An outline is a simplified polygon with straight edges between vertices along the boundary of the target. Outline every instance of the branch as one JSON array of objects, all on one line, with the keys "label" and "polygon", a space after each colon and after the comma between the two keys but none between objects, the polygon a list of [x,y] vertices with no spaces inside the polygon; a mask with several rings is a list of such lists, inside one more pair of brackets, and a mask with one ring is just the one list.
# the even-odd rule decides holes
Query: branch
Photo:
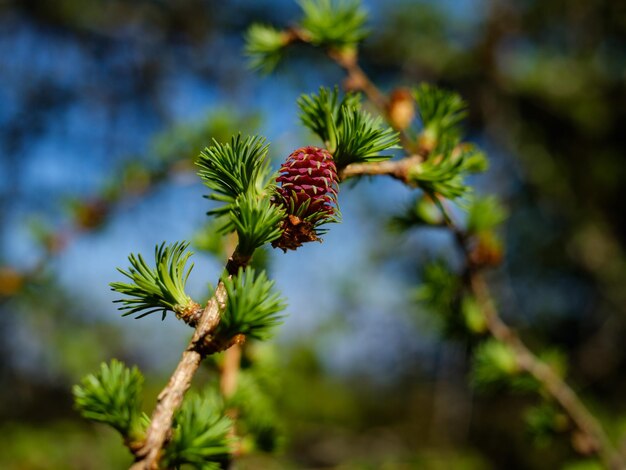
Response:
[{"label": "branch", "polygon": [[[477,266],[472,262],[465,233],[453,222],[444,206],[439,205],[447,227],[454,233],[457,242],[464,254],[466,261],[468,286],[477,300],[485,317],[489,333],[498,340],[508,345],[515,354],[518,365],[536,379],[550,396],[557,402],[588,441],[594,451],[609,469],[626,469],[624,457],[614,447],[602,426],[573,390],[551,367],[536,356],[523,342],[516,332],[507,325],[500,317],[493,302],[487,285]],[[411,154],[414,150],[414,144],[403,131],[402,135],[403,145],[410,156],[401,160],[347,165],[339,175],[342,180],[352,177],[368,175],[388,175],[407,184],[407,169],[423,160],[424,156]],[[388,118],[386,111],[388,100],[373,84],[356,62],[356,57],[344,57],[331,51],[327,55],[344,68],[348,75],[348,83],[361,89],[375,106]]]},{"label": "branch", "polygon": [[482,275],[474,269],[469,271],[469,281],[471,289],[482,309],[489,331],[496,339],[509,346],[515,354],[518,365],[536,379],[555,400],[568,415],[591,445],[593,451],[598,453],[607,468],[616,469],[623,469],[624,465],[601,425],[584,404],[569,385],[549,366],[528,349],[514,330],[504,323],[495,308],[486,283]]},{"label": "branch", "polygon": [[[212,335],[219,324],[221,312],[225,306],[226,292],[223,282],[220,281],[213,296],[207,304],[195,328],[195,332],[180,361],[166,386],[159,394],[143,446],[135,453],[136,459],[135,463],[131,466],[131,470],[157,470],[162,448],[167,441],[172,425],[175,412],[179,408],[195,374],[204,356],[229,348],[232,344],[219,344]],[[238,268],[248,264],[249,258],[239,256],[236,251],[228,261],[226,267],[229,276],[236,274]]]},{"label": "branch", "polygon": [[339,172],[339,178],[343,181],[349,178],[353,177],[369,175],[387,175],[399,180],[406,184],[409,184],[408,175],[410,168],[421,163],[425,157],[417,154],[399,160],[368,163],[355,163],[348,165]]},{"label": "branch", "polygon": [[[376,86],[362,69],[358,63],[358,57],[355,49],[340,50],[334,49],[328,49],[327,54],[331,59],[346,71],[347,76],[344,82],[344,88],[350,91],[362,91],[371,103],[372,102],[388,121],[391,122],[389,113],[391,102]],[[295,43],[302,43],[312,45],[311,41],[306,32],[298,28],[291,28],[286,31],[286,44]],[[411,152],[413,147],[413,143],[411,138],[408,134],[405,129],[396,129],[399,133],[401,142],[404,148]]]}]

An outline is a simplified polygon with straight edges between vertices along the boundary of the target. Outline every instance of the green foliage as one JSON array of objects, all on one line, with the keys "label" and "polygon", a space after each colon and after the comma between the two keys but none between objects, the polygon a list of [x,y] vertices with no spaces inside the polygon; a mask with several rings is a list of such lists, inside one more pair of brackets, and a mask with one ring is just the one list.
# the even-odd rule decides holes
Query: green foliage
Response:
[{"label": "green foliage", "polygon": [[424,83],[412,91],[418,106],[418,110],[423,128],[423,133],[428,140],[436,142],[443,136],[456,142],[460,137],[460,124],[467,114],[466,104],[462,98],[456,93],[448,91],[426,83]]},{"label": "green foliage", "polygon": [[285,218],[285,211],[280,207],[272,203],[269,197],[260,197],[250,193],[240,196],[231,208],[230,214],[231,222],[235,229],[238,235],[238,251],[245,256],[251,256],[255,249],[280,237],[281,233],[279,222]]},{"label": "green foliage", "polygon": [[274,281],[269,281],[264,271],[260,272],[257,276],[253,268],[244,269],[240,268],[236,276],[223,279],[227,294],[226,306],[219,324],[218,334],[225,337],[230,337],[241,334],[258,339],[265,339],[269,337],[272,329],[281,323],[282,316],[278,314],[286,305],[278,293],[273,291]]},{"label": "green foliage", "polygon": [[245,53],[250,59],[250,64],[253,69],[257,69],[264,73],[269,73],[276,68],[282,57],[284,49],[288,41],[287,33],[281,31],[269,26],[258,24],[253,24],[248,30],[245,37],[246,43]]},{"label": "green foliage", "polygon": [[581,460],[574,462],[566,463],[562,468],[562,470],[605,470],[606,467],[596,460],[590,459]]},{"label": "green foliage", "polygon": [[187,269],[186,264],[192,253],[187,251],[188,243],[180,242],[166,247],[164,243],[155,247],[155,268],[150,268],[141,255],[130,254],[129,259],[131,266],[127,271],[117,268],[120,272],[130,279],[132,283],[113,282],[110,285],[113,290],[129,297],[113,301],[124,304],[119,310],[127,310],[123,315],[133,315],[139,313],[136,318],[141,318],[157,311],[163,311],[163,319],[168,310],[178,314],[184,312],[195,304],[185,292],[185,285],[194,264]]},{"label": "green foliage", "polygon": [[537,446],[541,447],[545,447],[551,443],[553,437],[558,433],[565,431],[569,425],[569,421],[566,415],[552,402],[544,401],[539,404],[528,409],[525,414],[525,420],[528,432]]},{"label": "green foliage", "polygon": [[385,125],[380,117],[373,117],[361,109],[358,96],[353,94],[347,94],[340,100],[337,88],[331,91],[321,86],[319,94],[303,95],[299,98],[298,103],[301,111],[300,115],[303,125],[320,137],[332,155],[338,170],[351,163],[379,161],[387,159],[392,156],[380,154],[397,146],[399,140],[397,132]]},{"label": "green foliage", "polygon": [[[480,344],[474,352],[472,374],[473,385],[480,389],[485,389],[501,387],[507,387],[514,391],[522,393],[541,392],[542,384],[537,379],[520,368],[517,362],[515,353],[510,346],[494,339],[489,339]],[[566,375],[567,363],[566,358],[563,353],[555,349],[550,349],[537,354],[538,359],[543,362],[562,378]]]},{"label": "green foliage", "polygon": [[244,435],[252,435],[256,448],[266,452],[273,452],[280,446],[282,439],[279,415],[267,389],[254,371],[259,366],[255,365],[252,370],[244,370],[239,375],[237,391],[229,401],[229,405],[239,410],[239,423],[244,430]]},{"label": "green foliage", "polygon": [[367,13],[362,9],[360,0],[300,0],[300,4],[304,13],[301,23],[302,28],[306,31],[310,41],[315,45],[340,49],[353,46],[366,37],[368,33],[364,26],[367,19]]},{"label": "green foliage", "polygon": [[[561,378],[565,378],[567,374],[568,370],[568,362],[566,354],[562,351],[553,347],[546,350],[542,351],[538,354],[538,358],[545,363],[551,368],[553,372]],[[537,382],[537,388],[539,385]]]},{"label": "green foliage", "polygon": [[485,388],[496,385],[504,385],[509,384],[512,378],[521,372],[514,351],[507,345],[494,339],[490,339],[481,343],[474,351],[472,373],[472,383],[479,388]]},{"label": "green foliage", "polygon": [[384,125],[381,117],[373,117],[359,108],[343,106],[341,110],[341,125],[337,130],[337,147],[333,155],[339,167],[343,167],[351,163],[362,162],[371,162],[389,159],[392,155],[384,155],[380,154],[398,145],[398,133],[386,125]]},{"label": "green foliage", "polygon": [[460,198],[471,192],[471,188],[464,183],[464,179],[468,174],[485,171],[487,167],[487,160],[485,155],[470,144],[463,144],[453,148],[447,147],[442,149],[442,153],[430,153],[424,162],[411,168],[408,175],[409,182],[418,186],[430,194],[438,194],[448,199]]},{"label": "green foliage", "polygon": [[[364,25],[367,19],[367,13],[362,9],[360,0],[301,0],[300,4],[303,11],[303,16],[299,24],[301,37],[305,41],[317,46],[340,51],[352,50],[362,40],[367,36],[368,32]],[[251,67],[265,73],[273,71],[282,58],[285,48],[293,39],[289,31],[282,31],[268,25],[254,24],[247,30],[245,53],[249,57]]]},{"label": "green foliage", "polygon": [[200,168],[199,173],[206,185],[214,191],[209,198],[225,203],[216,209],[209,211],[209,215],[224,216],[220,230],[222,233],[236,231],[239,238],[238,250],[242,255],[251,256],[255,249],[280,237],[280,222],[284,217],[284,211],[270,201],[273,187],[272,177],[267,156],[268,148],[264,139],[257,137],[242,138],[238,136],[232,138],[230,143],[220,144],[214,141],[213,145],[202,152],[198,161]]},{"label": "green foliage", "polygon": [[420,149],[426,154],[426,161],[412,168],[408,176],[409,181],[432,194],[439,194],[448,199],[461,198],[471,191],[463,181],[468,174],[482,172],[487,169],[488,163],[485,155],[469,143],[461,143],[461,132],[460,125],[466,114],[466,105],[459,95],[428,84],[423,84],[413,91],[415,97],[423,127],[419,140]]},{"label": "green foliage", "polygon": [[430,309],[444,316],[448,316],[452,314],[454,304],[458,296],[461,285],[460,281],[457,275],[451,271],[447,265],[443,262],[433,262],[425,265],[422,274],[422,284],[418,289],[416,293],[416,300],[420,302],[424,302]]},{"label": "green foliage", "polygon": [[73,393],[76,407],[84,418],[108,424],[121,433],[126,439],[140,439],[144,429],[141,418],[140,403],[140,397],[144,378],[136,367],[129,369],[117,360],[112,360],[110,364],[102,363],[98,373],[89,375],[83,378],[80,385],[73,386]]},{"label": "green foliage", "polygon": [[479,305],[474,297],[466,294],[462,299],[461,304],[461,311],[466,328],[474,334],[481,334],[486,331],[487,327],[485,316]]},{"label": "green foliage", "polygon": [[494,229],[506,219],[507,215],[506,210],[495,196],[488,196],[484,197],[477,197],[473,198],[468,210],[467,225],[467,232],[474,234]]},{"label": "green foliage", "polygon": [[341,127],[341,122],[342,116],[340,111],[342,107],[358,107],[360,104],[360,95],[355,93],[346,93],[340,99],[338,87],[336,86],[331,90],[321,86],[318,94],[302,95],[298,98],[297,102],[301,111],[300,116],[302,124],[314,133],[318,135],[328,149],[332,152],[337,146],[337,138],[336,131],[337,127]]},{"label": "green foliage", "polygon": [[221,144],[214,140],[213,145],[204,149],[200,154],[197,164],[200,168],[198,173],[207,187],[214,191],[208,198],[224,203],[224,205],[209,212],[209,214],[221,215],[229,212],[238,197],[249,191],[255,194],[260,194],[266,189],[270,179],[269,162],[267,158],[268,146],[263,138],[252,136],[243,139],[240,134],[231,138],[231,143]]},{"label": "green foliage", "polygon": [[168,469],[186,464],[190,465],[194,468],[204,470],[218,470],[224,467],[220,464],[228,459],[230,448],[229,432],[233,425],[230,419],[225,416],[223,404],[216,392],[206,392],[203,396],[193,395],[187,396],[182,406],[175,416],[172,437],[164,451],[163,459]]}]

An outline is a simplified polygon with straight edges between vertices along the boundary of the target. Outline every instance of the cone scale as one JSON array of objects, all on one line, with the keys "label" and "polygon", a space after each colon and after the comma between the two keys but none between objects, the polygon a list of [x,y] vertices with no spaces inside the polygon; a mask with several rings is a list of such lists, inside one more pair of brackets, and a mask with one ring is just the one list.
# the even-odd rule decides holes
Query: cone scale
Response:
[{"label": "cone scale", "polygon": [[336,167],[331,154],[327,150],[315,147],[310,146],[297,149],[289,156],[279,171],[280,175],[276,180],[278,184],[275,202],[283,206],[286,211],[287,216],[283,223],[283,236],[274,242],[273,246],[284,250],[291,249],[295,250],[305,242],[320,240],[316,228],[326,222],[334,221],[333,217],[337,212],[337,202],[338,180]]}]

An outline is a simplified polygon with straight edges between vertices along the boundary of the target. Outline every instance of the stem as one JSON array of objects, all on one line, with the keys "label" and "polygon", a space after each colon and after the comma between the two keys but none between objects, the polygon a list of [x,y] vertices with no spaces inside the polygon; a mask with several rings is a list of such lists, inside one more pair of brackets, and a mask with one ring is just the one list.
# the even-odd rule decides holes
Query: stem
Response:
[{"label": "stem", "polygon": [[[233,396],[237,389],[237,381],[240,367],[242,352],[242,347],[236,343],[233,347],[225,351],[224,361],[220,378],[220,390],[223,397],[227,399]],[[226,410],[226,415],[235,423],[239,414],[238,408],[230,408]],[[232,455],[233,459],[239,457],[242,451],[240,443],[236,443],[232,451]],[[236,441],[237,433],[235,424],[229,429],[229,437]]]},{"label": "stem", "polygon": [[[327,55],[346,71],[347,75],[345,83],[347,88],[351,90],[361,90],[389,122],[389,108],[390,102],[383,92],[371,81],[367,75],[359,65],[357,59],[356,53],[348,54],[335,51],[329,51]],[[405,129],[398,130],[402,146],[410,153],[413,149],[413,141]]]},{"label": "stem", "polygon": [[[167,384],[157,398],[157,403],[152,415],[143,446],[135,453],[136,459],[135,463],[131,466],[131,470],[157,470],[163,448],[169,437],[175,413],[181,405],[185,394],[189,388],[192,380],[199,367],[202,359],[207,355],[233,345],[215,343],[213,335],[220,321],[220,313],[224,308],[226,300],[226,291],[224,284],[220,281],[213,296],[207,304],[196,326],[192,339],[183,353],[180,361]],[[250,258],[240,256],[236,251],[228,261],[226,267],[229,276],[235,275],[238,268],[247,264]]]},{"label": "stem", "polygon": [[[388,110],[390,103],[384,93],[380,91],[361,68],[358,63],[356,50],[339,50],[329,49],[327,52],[330,58],[346,71],[347,77],[344,84],[346,89],[362,91],[367,97],[388,120],[389,118]],[[300,43],[311,44],[310,38],[306,32],[296,27],[286,30],[286,44],[295,43]],[[398,130],[403,147],[410,152],[412,147],[412,140],[405,129]]]},{"label": "stem", "polygon": [[237,382],[241,358],[242,352],[241,346],[237,344],[225,351],[225,355],[220,381],[220,388],[222,395],[226,398],[230,398],[235,392],[237,388]]},{"label": "stem", "polygon": [[[464,255],[466,261],[468,286],[480,306],[486,321],[489,333],[498,340],[508,345],[515,354],[518,365],[537,380],[548,394],[556,401],[591,445],[608,469],[626,469],[626,462],[624,456],[617,452],[602,426],[574,391],[551,367],[536,356],[523,342],[516,332],[501,319],[493,302],[487,285],[477,266],[471,260],[467,236],[454,222],[442,203],[439,206],[445,221],[445,225],[454,233],[456,240]],[[424,160],[424,156],[418,154],[407,157],[401,160],[349,165],[340,172],[341,179],[365,175],[388,175],[407,184],[407,172],[411,166]],[[346,70],[349,82],[360,84],[362,90],[379,110],[387,117],[386,110],[387,99],[373,84],[354,60],[346,59],[332,53],[328,55]],[[409,154],[414,151],[414,143],[402,132],[403,145]]]},{"label": "stem", "polygon": [[508,346],[515,354],[518,365],[542,384],[544,388],[570,417],[577,427],[587,438],[608,468],[623,469],[624,465],[598,420],[591,413],[569,385],[549,366],[528,349],[514,330],[504,323],[496,310],[490,295],[488,287],[481,274],[472,269],[469,274],[469,280],[472,291],[482,309],[487,322],[487,327],[492,336]]},{"label": "stem", "polygon": [[399,180],[406,184],[409,184],[408,178],[410,169],[415,166],[423,162],[423,157],[420,155],[413,155],[396,161],[387,161],[368,163],[355,163],[348,165],[339,171],[339,177],[342,181],[351,177],[370,175],[387,175]]}]

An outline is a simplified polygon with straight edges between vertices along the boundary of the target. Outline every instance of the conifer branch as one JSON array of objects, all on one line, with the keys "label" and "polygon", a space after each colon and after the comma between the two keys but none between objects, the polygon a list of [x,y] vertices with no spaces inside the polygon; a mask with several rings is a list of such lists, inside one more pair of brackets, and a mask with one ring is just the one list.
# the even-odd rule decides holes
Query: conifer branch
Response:
[{"label": "conifer branch", "polygon": [[[467,235],[454,222],[436,194],[438,206],[441,211],[446,225],[453,233],[466,261],[466,276],[468,287],[475,298],[486,323],[488,331],[495,339],[507,345],[514,354],[517,365],[527,372],[541,384],[544,391],[550,395],[567,414],[608,469],[626,469],[626,460],[615,448],[601,424],[566,381],[527,347],[517,333],[502,320],[494,304],[487,285],[480,271],[480,267],[473,263]],[[387,175],[410,185],[410,168],[428,159],[428,153],[414,153],[417,146],[403,139],[403,144],[409,156],[401,160],[350,164],[340,172],[340,179],[369,175]],[[356,62],[356,56],[347,58],[329,52],[329,56],[345,69],[350,83],[355,80],[375,106],[385,115],[387,99],[372,83]],[[456,102],[453,111],[456,116],[463,112],[461,105]]]},{"label": "conifer branch", "polygon": [[466,260],[466,279],[469,288],[476,299],[486,323],[488,331],[495,339],[508,346],[513,353],[518,366],[527,372],[539,382],[543,388],[561,407],[565,411],[589,444],[593,451],[597,453],[608,469],[626,469],[626,463],[623,458],[616,450],[601,424],[565,380],[546,363],[528,348],[516,332],[503,321],[493,301],[487,284],[478,266],[473,263],[467,235],[454,222],[445,207],[441,205],[448,228],[454,233],[456,241]]},{"label": "conifer branch", "polygon": [[527,372],[541,384],[543,388],[560,406],[568,415],[572,421],[583,435],[593,451],[597,453],[608,469],[624,469],[624,463],[621,457],[617,452],[600,423],[581,400],[573,389],[546,362],[542,360],[527,347],[516,332],[503,321],[495,307],[487,285],[482,275],[474,269],[468,269],[469,286],[481,309],[490,333],[495,339],[508,346],[513,353],[518,366]]},{"label": "conifer branch", "polygon": [[[158,396],[156,406],[152,415],[143,446],[136,453],[136,462],[132,465],[131,470],[152,470],[157,469],[163,448],[168,439],[176,411],[180,408],[185,394],[189,388],[192,380],[199,367],[202,360],[206,355],[219,350],[228,348],[231,344],[221,344],[214,334],[220,322],[220,313],[225,307],[227,294],[224,282],[220,281],[213,296],[207,304],[201,315],[191,340],[189,344],[183,353],[180,361],[166,386]],[[243,257],[235,251],[234,255],[227,261],[226,270],[229,276],[235,275],[238,269],[247,265],[249,258]],[[240,338],[234,338],[235,342]]]}]

